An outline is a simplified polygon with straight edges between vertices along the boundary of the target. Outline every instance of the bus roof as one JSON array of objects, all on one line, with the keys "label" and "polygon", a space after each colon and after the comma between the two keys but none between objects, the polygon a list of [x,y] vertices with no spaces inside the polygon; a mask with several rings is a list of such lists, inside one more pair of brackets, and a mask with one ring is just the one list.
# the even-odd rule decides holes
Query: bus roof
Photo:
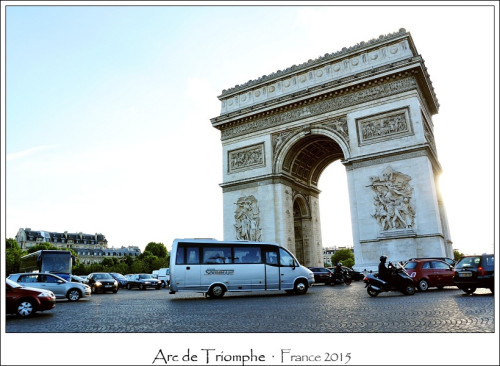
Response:
[{"label": "bus roof", "polygon": [[238,240],[220,241],[216,239],[212,238],[186,238],[182,239],[180,238],[176,238],[178,239],[174,239],[173,243],[182,242],[190,243],[209,244],[240,244],[245,245],[243,244],[262,245],[268,245],[281,246],[281,245],[271,242],[262,242],[242,240]]}]

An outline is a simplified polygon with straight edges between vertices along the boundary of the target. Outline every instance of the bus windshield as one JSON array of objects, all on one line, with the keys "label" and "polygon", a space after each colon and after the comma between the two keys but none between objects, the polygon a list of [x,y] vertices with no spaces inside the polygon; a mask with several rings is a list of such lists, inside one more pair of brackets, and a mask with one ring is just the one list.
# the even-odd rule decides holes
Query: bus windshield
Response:
[{"label": "bus windshield", "polygon": [[45,272],[57,274],[68,281],[72,273],[72,267],[75,263],[75,258],[70,251],[60,250],[40,250],[21,257],[20,264],[20,272]]}]

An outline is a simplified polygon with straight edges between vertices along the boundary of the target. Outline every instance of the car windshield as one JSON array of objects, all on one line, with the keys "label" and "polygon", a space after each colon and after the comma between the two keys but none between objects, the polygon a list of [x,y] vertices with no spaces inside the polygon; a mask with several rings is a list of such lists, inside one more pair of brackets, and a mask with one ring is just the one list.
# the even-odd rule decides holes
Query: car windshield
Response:
[{"label": "car windshield", "polygon": [[478,266],[480,262],[480,257],[465,257],[457,264],[456,269],[467,268],[473,268]]},{"label": "car windshield", "polygon": [[113,278],[110,274],[106,273],[100,273],[102,274],[98,274],[94,275],[94,278],[97,279],[113,279]]},{"label": "car windshield", "polygon": [[112,273],[112,276],[117,279],[125,280],[126,279],[125,276],[121,275],[123,274],[117,273]]},{"label": "car windshield", "polygon": [[13,281],[7,278],[6,279],[6,283],[12,287],[13,288],[19,288],[24,287],[22,286],[16,282]]},{"label": "car windshield", "polygon": [[143,279],[151,279],[153,278],[151,274],[142,274],[138,276],[140,277],[138,278]]}]

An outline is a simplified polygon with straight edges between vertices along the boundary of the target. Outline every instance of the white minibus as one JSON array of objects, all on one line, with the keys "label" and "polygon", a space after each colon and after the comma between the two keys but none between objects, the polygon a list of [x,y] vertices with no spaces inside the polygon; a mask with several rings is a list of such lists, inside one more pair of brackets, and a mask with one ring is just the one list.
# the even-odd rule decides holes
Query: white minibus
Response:
[{"label": "white minibus", "polygon": [[245,241],[218,241],[214,239],[174,239],[172,247],[170,261],[170,293],[174,294],[179,291],[191,291],[200,292],[214,298],[222,297],[226,291],[282,290],[289,293],[304,294],[314,282],[314,275],[310,270],[300,265],[295,257],[286,249],[275,243],[269,243]]}]

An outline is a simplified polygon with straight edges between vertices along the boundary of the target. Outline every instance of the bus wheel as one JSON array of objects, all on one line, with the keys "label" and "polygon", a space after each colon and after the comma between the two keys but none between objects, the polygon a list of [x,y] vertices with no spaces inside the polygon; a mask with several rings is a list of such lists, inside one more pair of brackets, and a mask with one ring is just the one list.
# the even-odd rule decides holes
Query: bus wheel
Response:
[{"label": "bus wheel", "polygon": [[308,288],[307,284],[303,281],[298,281],[295,283],[294,292],[297,294],[302,295],[300,294],[304,294],[307,292]]},{"label": "bus wheel", "polygon": [[210,289],[208,293],[209,296],[213,298],[220,298],[224,295],[225,291],[225,287],[219,284],[214,284]]}]

